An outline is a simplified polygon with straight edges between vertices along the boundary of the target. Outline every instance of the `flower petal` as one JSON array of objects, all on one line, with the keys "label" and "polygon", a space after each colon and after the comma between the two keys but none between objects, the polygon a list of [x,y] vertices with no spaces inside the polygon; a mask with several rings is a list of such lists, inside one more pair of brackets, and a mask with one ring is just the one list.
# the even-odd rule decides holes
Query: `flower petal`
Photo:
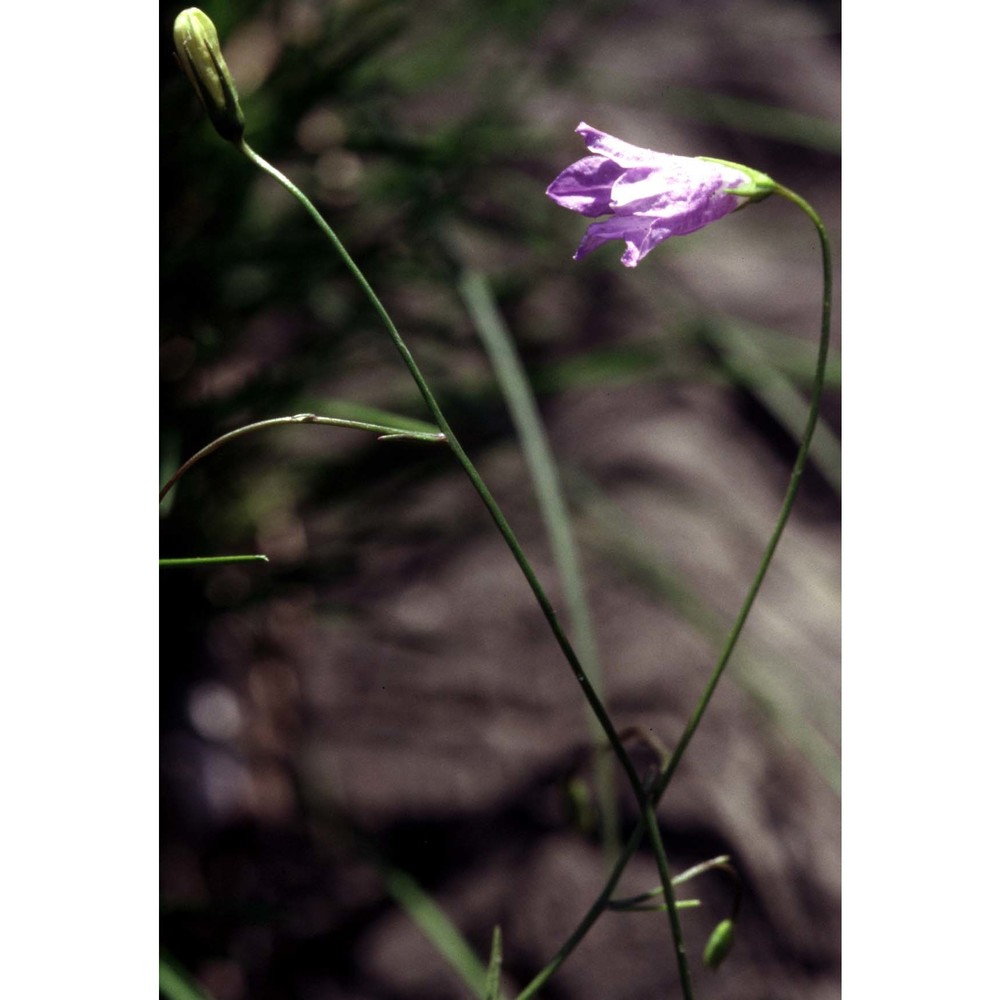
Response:
[{"label": "flower petal", "polygon": [[610,200],[614,183],[621,177],[623,169],[603,156],[588,156],[572,164],[556,177],[546,190],[546,194],[561,206],[589,217],[594,217],[612,212]]},{"label": "flower petal", "polygon": [[673,222],[673,235],[690,233],[718,219],[739,207],[743,199],[725,193],[725,182],[720,173],[713,169],[702,171],[701,166],[712,167],[699,161],[677,158],[695,167],[684,171],[635,169],[626,171],[613,187],[610,200],[610,211],[617,215],[653,216]]},{"label": "flower petal", "polygon": [[608,241],[625,240],[626,249],[620,260],[626,267],[635,267],[658,243],[674,234],[667,223],[657,218],[645,218],[626,216],[614,216],[610,218],[593,223],[588,228],[573,258],[580,259]]},{"label": "flower petal", "polygon": [[574,131],[583,137],[587,148],[593,153],[602,154],[624,167],[649,165],[656,165],[658,160],[669,155],[632,145],[581,122]]}]

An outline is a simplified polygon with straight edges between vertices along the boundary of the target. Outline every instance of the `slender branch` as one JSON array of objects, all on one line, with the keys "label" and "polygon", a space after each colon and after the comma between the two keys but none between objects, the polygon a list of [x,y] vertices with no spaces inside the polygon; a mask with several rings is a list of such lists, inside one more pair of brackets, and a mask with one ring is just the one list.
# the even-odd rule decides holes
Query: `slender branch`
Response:
[{"label": "slender branch", "polygon": [[345,419],[319,416],[307,413],[268,419],[246,425],[224,434],[207,445],[186,461],[168,480],[161,490],[159,499],[161,503],[173,487],[189,469],[227,443],[250,433],[271,427],[289,424],[315,424],[375,432],[381,435],[380,440],[404,438],[428,442],[439,442],[444,440],[440,434],[406,430],[400,428]]},{"label": "slender branch", "polygon": [[160,568],[177,567],[192,567],[214,565],[223,565],[256,562],[270,562],[265,554],[250,554],[245,555],[169,558],[160,558],[159,563]]},{"label": "slender branch", "polygon": [[[673,886],[678,886],[708,871],[719,868],[724,868],[735,874],[729,863],[729,856],[723,855],[698,864],[686,870],[673,878]],[[626,908],[652,900],[662,893],[662,887],[657,887],[644,893],[629,897],[610,900],[609,908],[617,909]]]}]

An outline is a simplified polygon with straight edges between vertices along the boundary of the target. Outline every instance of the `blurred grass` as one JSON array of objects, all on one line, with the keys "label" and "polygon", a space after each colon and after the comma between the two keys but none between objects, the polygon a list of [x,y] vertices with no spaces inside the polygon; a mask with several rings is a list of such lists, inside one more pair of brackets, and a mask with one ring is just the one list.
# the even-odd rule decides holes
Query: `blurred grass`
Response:
[{"label": "blurred grass", "polygon": [[201,989],[179,963],[167,954],[161,952],[159,962],[159,993],[168,1000],[214,1000],[211,996]]},{"label": "blurred grass", "polygon": [[[582,667],[601,702],[606,704],[606,689],[592,617],[570,515],[560,482],[558,470],[529,381],[518,356],[512,337],[498,309],[488,281],[480,271],[468,269],[459,277],[459,291],[468,309],[472,323],[485,348],[512,417],[520,448],[524,456],[556,566],[568,611],[571,638]],[[594,772],[603,845],[608,866],[613,867],[621,847],[619,815],[615,786],[615,764],[609,753],[600,752],[607,742],[599,722],[590,710],[585,709],[594,752]]]},{"label": "blurred grass", "polygon": [[666,107],[668,112],[708,124],[722,126],[755,136],[778,140],[807,149],[828,153],[839,153],[841,144],[840,124],[810,115],[737,97],[674,85],[668,88]]},{"label": "blurred grass", "polygon": [[[743,323],[716,321],[706,321],[702,329],[705,340],[720,351],[723,367],[733,384],[746,388],[788,433],[790,438],[798,440],[806,422],[809,403],[776,360],[774,351],[767,351],[762,333],[774,340],[776,335],[769,331],[759,331]],[[821,417],[817,424],[809,459],[820,471],[838,494],[841,487],[840,473],[841,463],[840,444],[827,422]],[[829,390],[839,385],[840,369],[839,357],[833,357],[831,365],[831,375],[826,384]],[[789,345],[781,343],[782,356]],[[804,371],[797,369],[797,374],[804,375]]]},{"label": "blurred grass", "polygon": [[444,911],[419,885],[412,877],[400,870],[380,864],[379,873],[389,893],[476,997],[486,1000],[492,995],[497,997],[499,987],[492,985],[499,977],[494,971],[492,955],[489,968],[481,962],[465,938]]}]

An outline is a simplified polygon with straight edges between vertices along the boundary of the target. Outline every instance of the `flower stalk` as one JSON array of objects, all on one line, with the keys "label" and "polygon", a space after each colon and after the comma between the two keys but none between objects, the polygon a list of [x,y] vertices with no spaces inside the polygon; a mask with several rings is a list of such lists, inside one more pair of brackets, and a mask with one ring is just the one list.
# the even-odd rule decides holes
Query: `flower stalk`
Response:
[{"label": "flower stalk", "polygon": [[[797,495],[818,421],[831,333],[832,278],[832,256],[829,238],[821,218],[807,201],[789,189],[775,183],[773,192],[795,204],[813,223],[819,239],[822,259],[823,289],[820,336],[808,414],[799,447],[776,523],[750,586],[707,683],[677,745],[654,784],[650,797],[654,806],[661,801],[704,715],[713,694],[727,666],[757,597],[789,518]],[[518,996],[516,1000],[531,1000],[568,957],[608,906],[626,865],[639,846],[645,829],[637,823],[603,889],[569,937],[550,962]]]}]

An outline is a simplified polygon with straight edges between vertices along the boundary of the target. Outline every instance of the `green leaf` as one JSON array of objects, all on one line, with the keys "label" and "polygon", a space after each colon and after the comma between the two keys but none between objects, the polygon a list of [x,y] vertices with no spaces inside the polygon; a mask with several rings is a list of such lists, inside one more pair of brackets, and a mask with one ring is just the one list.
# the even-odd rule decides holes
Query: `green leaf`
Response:
[{"label": "green leaf", "polygon": [[485,993],[485,1000],[500,1000],[500,977],[502,961],[502,937],[500,925],[496,925],[493,932],[491,951],[489,963],[487,971]]},{"label": "green leaf", "polygon": [[383,864],[378,866],[378,870],[389,893],[453,969],[478,997],[485,997],[484,984],[489,980],[489,973],[463,935],[437,903],[406,873]]}]

